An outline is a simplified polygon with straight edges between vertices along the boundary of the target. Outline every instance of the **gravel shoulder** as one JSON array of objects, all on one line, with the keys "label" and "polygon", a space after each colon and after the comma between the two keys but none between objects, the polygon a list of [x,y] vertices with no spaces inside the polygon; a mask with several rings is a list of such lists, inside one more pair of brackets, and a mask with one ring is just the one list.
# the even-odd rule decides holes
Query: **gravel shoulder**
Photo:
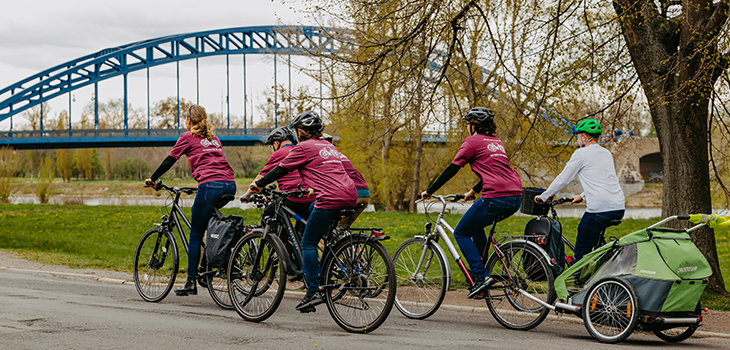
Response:
[{"label": "gravel shoulder", "polygon": [[[47,273],[68,278],[89,278],[101,282],[133,285],[133,278],[131,274],[117,271],[89,269],[74,269],[59,265],[50,265],[24,259],[12,252],[0,250],[0,269],[17,269],[26,271],[30,273]],[[713,310],[709,310],[704,316],[702,325],[695,336],[712,336],[712,333],[719,333],[730,338],[730,312],[725,312]],[[486,306],[484,302],[466,298],[467,290],[448,291],[442,307],[470,311],[486,311]],[[568,321],[581,321],[577,317],[566,316],[561,319]]]}]

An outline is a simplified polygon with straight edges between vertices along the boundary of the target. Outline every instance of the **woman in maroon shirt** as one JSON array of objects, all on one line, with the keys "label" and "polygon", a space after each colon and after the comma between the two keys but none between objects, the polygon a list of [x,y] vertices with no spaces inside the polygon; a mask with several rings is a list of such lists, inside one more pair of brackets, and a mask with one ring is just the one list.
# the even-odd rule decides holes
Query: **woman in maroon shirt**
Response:
[{"label": "woman in maroon shirt", "polygon": [[469,265],[475,284],[470,288],[469,299],[482,297],[485,290],[493,281],[481,258],[481,252],[485,251],[487,242],[484,228],[496,221],[500,221],[514,214],[520,208],[522,197],[522,186],[520,177],[510,165],[503,145],[500,139],[495,136],[496,128],[493,112],[489,108],[477,107],[471,109],[462,119],[466,122],[470,136],[465,139],[451,164],[429,188],[422,193],[422,198],[427,199],[468,163],[475,174],[480,178],[480,182],[471,190],[465,194],[466,199],[473,199],[478,191],[483,194],[466,212],[454,230],[454,236]]},{"label": "woman in maroon shirt", "polygon": [[155,181],[173,166],[180,156],[186,155],[192,171],[193,177],[198,183],[198,190],[191,209],[191,226],[188,253],[187,279],[184,287],[175,290],[177,295],[197,295],[196,280],[200,258],[202,239],[209,221],[212,216],[220,197],[225,194],[235,194],[236,188],[233,171],[223,155],[220,140],[213,134],[213,127],[207,119],[207,114],[204,108],[194,104],[189,110],[186,125],[188,131],[182,134],[169,154],[149,179],[145,180],[145,185],[149,187],[155,187]]},{"label": "woman in maroon shirt", "polygon": [[335,215],[340,209],[353,208],[357,201],[357,188],[343,165],[344,156],[331,143],[320,139],[324,125],[320,117],[315,111],[307,111],[298,115],[292,123],[292,127],[295,131],[299,142],[279,165],[251,185],[251,190],[258,192],[261,188],[294,170],[298,170],[304,182],[316,192],[316,201],[307,222],[302,239],[303,265],[307,287],[306,294],[296,309],[302,312],[314,312],[314,306],[322,303],[323,299],[319,289],[319,281],[317,245],[333,220]]}]

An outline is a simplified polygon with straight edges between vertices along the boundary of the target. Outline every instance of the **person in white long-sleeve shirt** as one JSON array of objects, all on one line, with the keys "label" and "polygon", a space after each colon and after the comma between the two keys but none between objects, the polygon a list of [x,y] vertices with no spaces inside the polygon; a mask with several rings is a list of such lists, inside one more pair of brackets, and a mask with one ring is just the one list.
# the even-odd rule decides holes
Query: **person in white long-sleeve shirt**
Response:
[{"label": "person in white long-sleeve shirt", "polygon": [[534,198],[537,203],[541,203],[546,199],[551,197],[570,183],[577,173],[584,191],[579,195],[572,195],[572,203],[578,203],[585,200],[587,207],[578,227],[575,248],[575,261],[579,260],[597,245],[602,231],[606,228],[611,220],[622,219],[625,212],[625,199],[616,174],[612,155],[608,150],[600,146],[597,141],[602,131],[600,124],[594,119],[587,119],[578,123],[573,131],[577,136],[579,147],[573,154],[561,173],[556,177],[546,191]]}]

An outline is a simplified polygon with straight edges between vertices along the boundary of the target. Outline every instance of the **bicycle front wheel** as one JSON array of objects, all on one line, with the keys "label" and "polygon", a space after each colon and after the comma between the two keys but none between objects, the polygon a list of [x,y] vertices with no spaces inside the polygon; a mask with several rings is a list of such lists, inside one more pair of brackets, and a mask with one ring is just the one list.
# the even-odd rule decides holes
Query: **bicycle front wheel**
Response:
[{"label": "bicycle front wheel", "polygon": [[227,273],[225,268],[213,268],[211,273],[206,274],[205,279],[208,290],[214,302],[220,307],[224,309],[232,309],[234,308],[230,298],[227,279]]},{"label": "bicycle front wheel", "polygon": [[133,264],[133,275],[136,288],[139,294],[145,301],[152,302],[157,302],[165,298],[173,287],[179,264],[178,250],[173,235],[159,227],[155,227],[147,231],[142,237],[139,242],[135,252]]},{"label": "bicycle front wheel", "polygon": [[552,304],[556,297],[554,286],[554,278],[547,262],[537,250],[521,242],[508,242],[499,246],[499,251],[504,255],[500,257],[496,252],[491,255],[487,263],[487,268],[491,275],[497,282],[487,290],[486,303],[493,316],[500,324],[509,329],[518,330],[529,330],[540,324],[547,316],[550,309],[533,299],[537,299],[547,304]]},{"label": "bicycle front wheel", "polygon": [[231,301],[238,314],[247,321],[258,322],[265,320],[272,315],[281,302],[286,286],[286,279],[280,269],[279,257],[286,253],[278,238],[272,235],[264,235],[263,231],[257,230],[244,236],[236,245],[229,260],[227,282],[227,287],[230,292]]},{"label": "bicycle front wheel", "polygon": [[448,286],[448,266],[444,258],[436,247],[437,243],[433,241],[429,241],[424,237],[415,237],[407,240],[397,248],[393,258],[398,287],[395,304],[398,310],[405,316],[412,319],[424,319],[435,313],[443,302]]},{"label": "bicycle front wheel", "polygon": [[357,333],[368,333],[374,331],[383,323],[390,313],[395,299],[396,287],[395,270],[391,259],[386,249],[378,241],[368,240],[368,236],[356,235],[351,235],[343,238],[333,249],[333,254],[328,256],[324,264],[324,283],[325,299],[329,312],[337,324],[348,332]]}]

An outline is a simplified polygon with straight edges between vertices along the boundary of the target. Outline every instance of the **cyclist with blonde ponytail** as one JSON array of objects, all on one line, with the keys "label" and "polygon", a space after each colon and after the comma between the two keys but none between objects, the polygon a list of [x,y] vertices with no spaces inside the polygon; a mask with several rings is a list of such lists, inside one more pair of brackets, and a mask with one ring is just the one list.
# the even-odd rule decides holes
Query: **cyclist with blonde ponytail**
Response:
[{"label": "cyclist with blonde ponytail", "polygon": [[189,108],[186,123],[188,132],[182,133],[170,153],[153,174],[145,182],[145,186],[154,187],[157,180],[174,165],[181,155],[187,155],[193,177],[198,183],[198,190],[191,209],[191,225],[188,254],[187,280],[183,288],[175,289],[176,295],[197,295],[196,280],[200,258],[202,239],[208,223],[221,196],[225,194],[236,194],[236,187],[233,170],[227,162],[223,153],[220,140],[214,135],[212,126],[203,107],[198,105],[194,105]]}]

